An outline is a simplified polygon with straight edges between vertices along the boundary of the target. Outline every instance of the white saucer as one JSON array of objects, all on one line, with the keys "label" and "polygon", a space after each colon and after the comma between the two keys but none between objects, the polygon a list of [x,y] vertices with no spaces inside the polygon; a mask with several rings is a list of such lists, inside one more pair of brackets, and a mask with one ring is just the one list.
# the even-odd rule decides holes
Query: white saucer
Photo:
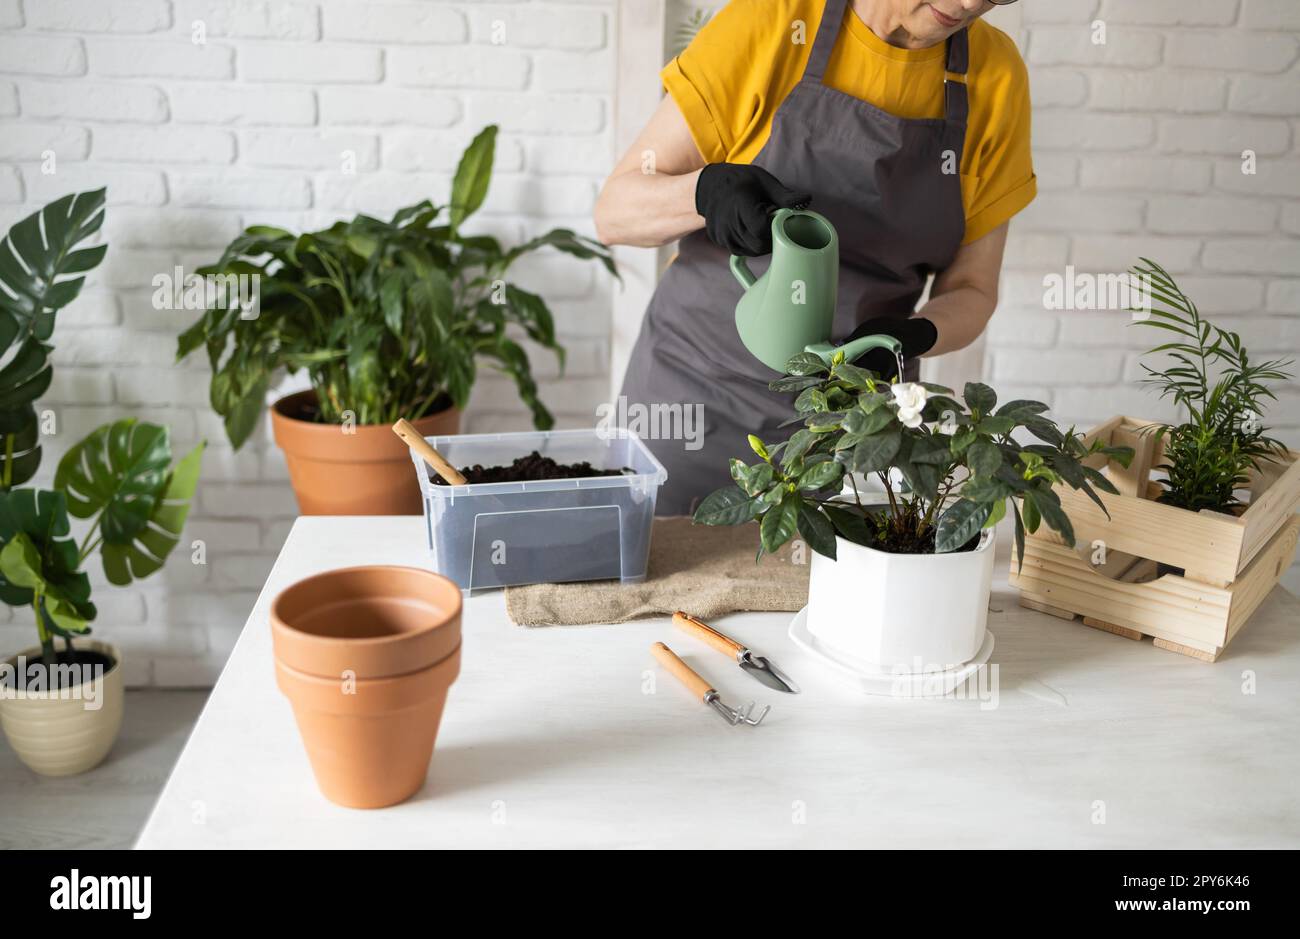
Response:
[{"label": "white saucer", "polygon": [[949,695],[988,662],[994,647],[994,635],[986,630],[986,637],[975,657],[966,663],[945,669],[914,673],[898,672],[892,669],[868,665],[834,650],[816,638],[807,628],[807,605],[796,614],[789,627],[788,635],[795,644],[820,662],[840,680],[864,693],[900,697],[928,697]]}]

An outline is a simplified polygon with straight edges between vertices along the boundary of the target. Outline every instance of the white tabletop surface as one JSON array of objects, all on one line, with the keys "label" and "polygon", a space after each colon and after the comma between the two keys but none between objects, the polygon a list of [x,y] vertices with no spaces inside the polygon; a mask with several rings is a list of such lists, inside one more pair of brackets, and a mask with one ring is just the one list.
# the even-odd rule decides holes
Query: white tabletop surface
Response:
[{"label": "white tabletop surface", "polygon": [[[428,564],[420,518],[299,518],[137,845],[144,848],[841,847],[1297,847],[1300,840],[1300,601],[1279,587],[1214,666],[1020,608],[1006,582],[1005,558],[999,558],[989,624],[996,637],[997,682],[959,698],[912,700],[870,697],[837,684],[786,638],[790,614],[738,614],[716,621],[722,629],[777,661],[804,686],[800,696],[772,692],[662,618],[598,627],[526,629],[509,622],[501,592],[469,599],[464,607],[463,672],[451,692],[426,786],[403,805],[381,810],[350,810],[328,803],[317,790],[287,702],[274,684],[268,614],[270,599],[290,582],[324,570],[366,563]],[[770,703],[773,710],[760,728],[729,727],[654,664],[648,647],[661,639],[716,683],[725,700]]]}]

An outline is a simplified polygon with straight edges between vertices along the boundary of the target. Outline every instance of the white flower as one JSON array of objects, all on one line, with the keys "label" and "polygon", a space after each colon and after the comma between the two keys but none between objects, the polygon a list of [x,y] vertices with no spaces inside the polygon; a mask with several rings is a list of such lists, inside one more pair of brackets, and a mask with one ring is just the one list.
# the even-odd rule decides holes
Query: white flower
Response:
[{"label": "white flower", "polygon": [[923,424],[922,413],[920,409],[907,409],[899,407],[898,411],[898,415],[900,422],[909,428],[917,428]]},{"label": "white flower", "polygon": [[890,386],[897,407],[897,411],[900,422],[909,428],[917,428],[923,423],[922,412],[928,398],[928,391],[918,383],[900,382]]},{"label": "white flower", "polygon": [[928,398],[928,391],[919,383],[901,382],[890,386],[895,402],[900,408],[913,409],[919,409],[923,407]]}]

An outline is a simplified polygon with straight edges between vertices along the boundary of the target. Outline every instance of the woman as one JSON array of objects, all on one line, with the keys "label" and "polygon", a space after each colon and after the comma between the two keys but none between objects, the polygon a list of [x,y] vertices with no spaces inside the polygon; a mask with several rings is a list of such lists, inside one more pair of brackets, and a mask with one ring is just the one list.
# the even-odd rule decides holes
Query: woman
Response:
[{"label": "woman", "polygon": [[[595,210],[596,229],[606,243],[656,247],[681,238],[680,250],[654,293],[621,392],[630,404],[703,405],[703,447],[691,451],[671,440],[648,441],[670,475],[657,503],[660,514],[689,514],[699,499],[728,481],[727,460],[748,455],[747,434],[773,441],[789,435],[778,427],[790,414],[790,398],[767,390],[774,373],[748,354],[735,331],[734,309],[742,291],[727,267],[731,253],[757,257],[771,252],[770,217],[775,208],[807,205],[829,218],[839,233],[841,269],[833,339],[880,332],[899,338],[913,379],[921,355],[937,355],[967,346],[982,332],[994,310],[1008,220],[1036,195],[1030,152],[1030,110],[1026,70],[1011,39],[978,19],[995,4],[982,0],[732,0],[661,74],[668,96],[604,185]],[[877,349],[858,362],[891,378],[895,370]],[[914,311],[931,272],[935,277],[927,304]]]}]

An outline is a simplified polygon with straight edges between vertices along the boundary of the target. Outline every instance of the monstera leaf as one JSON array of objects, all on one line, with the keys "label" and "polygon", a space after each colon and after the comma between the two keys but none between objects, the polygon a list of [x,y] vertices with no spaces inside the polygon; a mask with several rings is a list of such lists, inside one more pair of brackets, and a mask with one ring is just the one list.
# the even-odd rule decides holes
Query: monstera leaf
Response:
[{"label": "monstera leaf", "polygon": [[105,191],[101,190],[65,196],[15,224],[0,243],[0,359],[7,361],[0,371],[0,489],[7,490],[30,479],[38,468],[41,456],[34,401],[48,388],[51,377],[48,340],[54,328],[55,313],[76,298],[86,278],[79,276],[99,265],[107,249],[104,245],[80,249],[76,246],[99,230],[104,218]]},{"label": "monstera leaf", "polygon": [[30,403],[9,409],[0,408],[0,491],[6,491],[29,480],[35,475],[41,460],[40,436],[37,415],[34,407]]},{"label": "monstera leaf", "polygon": [[158,571],[178,541],[196,486],[204,444],[198,446],[169,471],[171,451],[167,428],[129,418],[101,426],[67,452],[56,471],[55,486],[68,494],[68,511],[77,518],[93,518],[102,536],[101,554],[106,578],[115,585],[124,585]]},{"label": "monstera leaf", "polygon": [[7,348],[19,334],[29,334],[41,341],[49,339],[54,327],[54,314],[77,297],[85,278],[72,276],[92,270],[103,259],[107,245],[76,250],[77,245],[98,231],[104,220],[105,189],[95,191],[65,196],[15,224],[0,244],[0,314],[0,347]]},{"label": "monstera leaf", "polygon": [[[30,479],[36,472],[41,458],[37,418],[33,401],[47,390],[52,378],[52,371],[48,359],[51,346],[26,334],[0,371],[0,444],[0,489],[9,489]],[[11,319],[6,323],[4,314],[0,313],[0,327],[13,324]]]},{"label": "monstera leaf", "polygon": [[97,515],[105,542],[129,541],[146,526],[160,495],[171,459],[168,428],[127,418],[98,428],[69,450],[60,462],[54,480],[55,487],[67,494],[69,514],[78,518],[90,518]]},{"label": "monstera leaf", "polygon": [[47,625],[53,632],[62,635],[88,632],[87,623],[95,618],[96,610],[90,600],[91,586],[87,575],[79,569],[78,549],[71,537],[66,498],[60,491],[17,489],[0,495],[0,595],[0,600],[11,606],[27,606],[38,600]]}]

